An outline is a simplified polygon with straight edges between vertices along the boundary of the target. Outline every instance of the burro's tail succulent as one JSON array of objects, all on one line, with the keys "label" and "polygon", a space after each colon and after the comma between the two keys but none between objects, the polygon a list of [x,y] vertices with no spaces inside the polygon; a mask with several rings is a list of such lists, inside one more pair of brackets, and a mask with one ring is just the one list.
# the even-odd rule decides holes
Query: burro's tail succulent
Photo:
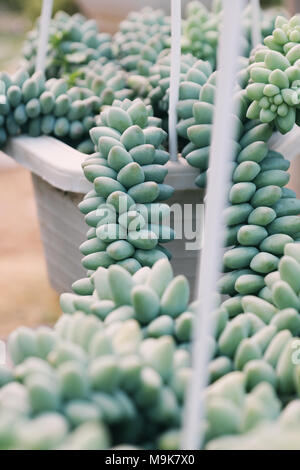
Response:
[{"label": "burro's tail succulent", "polygon": [[[173,188],[163,183],[168,170],[164,166],[170,157],[162,145],[167,135],[159,126],[160,120],[151,116],[152,109],[139,100],[131,101],[126,99],[122,102],[116,100],[111,107],[107,107],[100,115],[99,126],[91,129],[91,136],[95,146],[96,152],[84,161],[83,167],[86,178],[93,183],[94,189],[88,193],[79,208],[85,215],[85,220],[91,228],[88,233],[88,240],[79,248],[84,255],[82,262],[84,267],[91,273],[101,266],[107,267],[113,264],[121,265],[133,274],[143,266],[151,266],[159,259],[171,256],[162,244],[174,238],[174,231],[162,222],[169,216],[169,207],[163,202],[173,194]],[[78,282],[74,288],[81,293]]]}]

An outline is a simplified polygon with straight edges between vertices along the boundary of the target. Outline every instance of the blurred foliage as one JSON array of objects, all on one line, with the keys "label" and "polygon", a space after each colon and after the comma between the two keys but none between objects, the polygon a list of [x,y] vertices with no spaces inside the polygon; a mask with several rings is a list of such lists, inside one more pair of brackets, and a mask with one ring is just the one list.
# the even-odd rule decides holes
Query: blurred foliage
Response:
[{"label": "blurred foliage", "polygon": [[[32,19],[36,19],[40,15],[41,9],[41,0],[32,0],[24,2],[24,0],[19,0],[23,7],[26,14]],[[79,10],[77,9],[75,0],[54,0],[53,14],[54,13],[59,10],[63,10],[68,13],[72,14]]]},{"label": "blurred foliage", "polygon": [[0,0],[0,6],[1,10],[20,10],[23,2],[20,0],[9,0],[9,4],[6,0]]},{"label": "blurred foliage", "polygon": [[[42,0],[26,0],[28,1],[20,0],[9,0],[9,2],[6,0],[0,0],[0,7],[2,8],[14,10],[22,12],[26,15],[32,20],[34,20],[40,15],[42,3]],[[71,14],[76,12],[78,9],[75,0],[54,0],[54,13],[59,10],[63,10]]]},{"label": "blurred foliage", "polygon": [[264,9],[265,8],[276,6],[280,6],[284,4],[284,1],[282,0],[261,0],[261,5]]}]

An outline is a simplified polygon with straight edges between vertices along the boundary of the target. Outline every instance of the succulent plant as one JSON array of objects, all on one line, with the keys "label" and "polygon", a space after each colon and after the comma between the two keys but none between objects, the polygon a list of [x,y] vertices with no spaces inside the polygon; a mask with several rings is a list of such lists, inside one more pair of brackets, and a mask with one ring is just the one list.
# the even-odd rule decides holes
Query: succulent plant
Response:
[{"label": "succulent plant", "polygon": [[[108,60],[113,59],[111,40],[111,36],[106,33],[99,33],[97,22],[94,20],[89,20],[79,13],[71,15],[61,11],[56,13],[50,24],[50,30],[46,61],[46,68],[45,73],[47,78],[53,78],[71,74],[77,71],[78,67],[86,65],[92,60],[97,60],[101,58]],[[37,21],[35,28],[29,32],[23,48],[24,64],[31,75],[34,71],[37,52],[39,33],[39,21]]]}]

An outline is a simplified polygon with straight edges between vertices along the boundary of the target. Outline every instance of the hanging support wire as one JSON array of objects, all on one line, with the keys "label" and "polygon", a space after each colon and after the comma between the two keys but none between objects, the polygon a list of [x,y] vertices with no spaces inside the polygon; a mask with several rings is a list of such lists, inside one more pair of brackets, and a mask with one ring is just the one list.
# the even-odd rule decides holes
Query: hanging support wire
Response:
[{"label": "hanging support wire", "polygon": [[53,0],[43,0],[42,9],[39,25],[39,35],[38,48],[36,62],[36,66],[35,71],[39,71],[44,73],[45,69],[47,50],[49,35],[49,29],[53,6]]},{"label": "hanging support wire", "polygon": [[177,161],[178,155],[178,143],[176,125],[177,127],[177,105],[179,98],[180,72],[181,50],[181,0],[171,0],[171,62],[170,85],[169,108],[169,146],[170,156],[172,161]]},{"label": "hanging support wire", "polygon": [[261,29],[261,17],[260,0],[250,0],[251,2],[251,33],[252,47],[254,48],[258,46],[262,42]]},{"label": "hanging support wire", "polygon": [[232,167],[234,124],[233,114],[234,110],[233,97],[236,80],[237,62],[240,48],[241,20],[244,0],[224,0],[223,22],[219,45],[218,58],[219,69],[217,79],[216,101],[210,157],[210,167],[208,175],[208,183],[205,214],[204,243],[198,273],[198,297],[199,305],[195,320],[194,330],[194,338],[192,346],[192,371],[190,383],[187,392],[183,424],[181,447],[185,450],[195,450],[203,447],[204,437],[204,429],[203,425],[205,417],[204,391],[208,383],[208,366],[211,358],[209,340],[214,334],[213,311],[216,307],[216,301],[217,283],[222,264],[225,227],[223,219],[223,214],[228,196],[228,192]]}]

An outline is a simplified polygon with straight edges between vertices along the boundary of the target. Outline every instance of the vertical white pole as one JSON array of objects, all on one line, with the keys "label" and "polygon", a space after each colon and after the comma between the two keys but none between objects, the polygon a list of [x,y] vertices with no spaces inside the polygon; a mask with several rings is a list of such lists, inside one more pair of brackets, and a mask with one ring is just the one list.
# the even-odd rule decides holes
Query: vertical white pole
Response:
[{"label": "vertical white pole", "polygon": [[181,0],[171,0],[171,62],[170,85],[169,108],[169,148],[171,160],[176,161],[178,157],[178,147],[176,126],[177,124],[177,105],[179,98],[180,72],[181,50]]},{"label": "vertical white pole", "polygon": [[204,430],[203,425],[205,414],[204,391],[208,382],[208,367],[210,359],[209,346],[209,338],[214,335],[214,326],[212,318],[212,313],[215,308],[215,296],[219,274],[222,264],[222,260],[225,228],[223,218],[223,213],[227,203],[233,155],[232,139],[234,131],[234,122],[232,118],[234,110],[233,100],[234,88],[236,81],[237,63],[240,47],[241,21],[242,11],[244,4],[244,0],[224,0],[223,22],[219,46],[217,85],[214,119],[210,157],[210,167],[208,175],[208,183],[205,213],[204,241],[198,275],[198,292],[199,308],[195,320],[195,329],[192,350],[192,373],[190,382],[187,392],[181,446],[183,450],[196,450],[203,445]]},{"label": "vertical white pole", "polygon": [[257,47],[262,42],[261,29],[261,17],[260,4],[260,0],[251,0],[251,5],[252,25],[251,32],[252,46],[253,48]]},{"label": "vertical white pole", "polygon": [[40,19],[39,30],[39,38],[37,55],[36,62],[36,71],[40,71],[44,73],[45,69],[46,58],[48,41],[50,20],[51,20],[53,5],[53,0],[43,0],[42,10]]}]

